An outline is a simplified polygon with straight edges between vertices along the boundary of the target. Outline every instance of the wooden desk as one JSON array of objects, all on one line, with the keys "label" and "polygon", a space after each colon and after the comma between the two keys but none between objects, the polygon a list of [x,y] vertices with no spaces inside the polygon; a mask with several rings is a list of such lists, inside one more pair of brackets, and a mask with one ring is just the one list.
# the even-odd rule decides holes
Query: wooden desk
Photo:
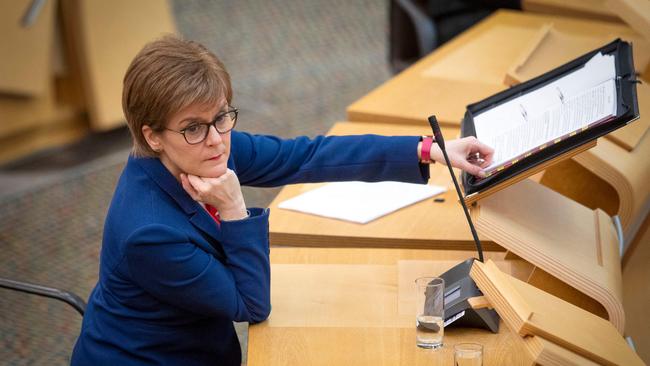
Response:
[{"label": "wooden desk", "polygon": [[[473,329],[445,329],[444,347],[436,351],[420,349],[415,345],[413,280],[420,275],[438,275],[469,256],[467,252],[422,250],[340,248],[283,248],[273,247],[271,251],[272,273],[271,289],[273,309],[268,321],[249,327],[248,366],[269,365],[453,365],[453,345],[462,342],[478,342],[484,345],[484,365],[521,365],[529,363],[516,335],[510,332],[502,323],[498,335],[485,330]],[[517,272],[516,262],[502,261],[503,253],[490,252],[486,257],[497,260],[502,270],[508,273]]]},{"label": "wooden desk", "polygon": [[442,124],[458,125],[464,114],[466,105],[480,100],[506,88],[502,83],[507,71],[527,48],[543,25],[550,23],[559,31],[576,37],[603,38],[603,44],[618,37],[637,40],[642,37],[626,26],[619,23],[603,22],[501,10],[444,45],[414,65],[352,104],[347,108],[348,120],[426,125],[426,117],[435,113]]},{"label": "wooden desk", "polygon": [[[317,186],[313,184],[286,186],[271,203],[270,238],[272,244],[279,245],[359,247],[390,247],[413,248],[460,249],[474,250],[474,243],[447,168],[440,164],[433,164],[431,168],[431,184],[446,186],[449,190],[440,196],[445,198],[444,202],[439,203],[429,199],[402,209],[364,225],[311,215],[278,208],[279,203]],[[346,135],[370,133],[385,135],[414,135],[431,134],[430,128],[405,125],[392,125],[376,123],[361,123],[339,122],[330,130],[329,135]],[[501,250],[501,248],[486,238],[481,236],[484,250]],[[443,128],[443,134],[450,139],[457,137],[459,133],[457,128]]]},{"label": "wooden desk", "polygon": [[543,13],[554,15],[577,17],[617,22],[621,22],[621,19],[607,7],[607,0],[523,0],[521,3],[523,10],[527,11]]}]

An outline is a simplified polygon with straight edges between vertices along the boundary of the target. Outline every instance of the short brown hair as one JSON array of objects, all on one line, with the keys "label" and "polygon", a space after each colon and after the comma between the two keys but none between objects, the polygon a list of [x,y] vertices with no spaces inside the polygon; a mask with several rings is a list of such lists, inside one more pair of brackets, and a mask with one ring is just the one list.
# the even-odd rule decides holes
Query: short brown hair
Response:
[{"label": "short brown hair", "polygon": [[172,35],[168,35],[145,45],[132,61],[125,75],[123,83],[122,106],[133,140],[133,155],[138,156],[158,156],[147,143],[142,132],[142,127],[147,124],[155,131],[162,131],[172,115],[191,105],[216,104],[224,96],[229,105],[232,98],[230,77],[223,64],[215,55],[198,42],[184,40]]}]

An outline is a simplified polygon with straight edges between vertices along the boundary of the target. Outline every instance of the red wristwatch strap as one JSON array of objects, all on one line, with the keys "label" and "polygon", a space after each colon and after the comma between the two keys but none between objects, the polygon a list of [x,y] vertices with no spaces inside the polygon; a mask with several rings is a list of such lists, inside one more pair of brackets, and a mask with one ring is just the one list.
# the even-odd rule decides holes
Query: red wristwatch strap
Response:
[{"label": "red wristwatch strap", "polygon": [[421,151],[421,155],[420,159],[422,163],[429,163],[431,162],[431,158],[430,154],[433,141],[433,137],[431,136],[423,136],[422,140]]}]

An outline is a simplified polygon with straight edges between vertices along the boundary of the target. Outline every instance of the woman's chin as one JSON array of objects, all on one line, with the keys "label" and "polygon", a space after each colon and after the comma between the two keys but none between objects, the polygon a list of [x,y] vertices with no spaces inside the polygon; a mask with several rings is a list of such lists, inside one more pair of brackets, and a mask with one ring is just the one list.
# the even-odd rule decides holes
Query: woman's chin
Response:
[{"label": "woman's chin", "polygon": [[221,176],[226,173],[228,167],[224,165],[220,165],[215,167],[215,166],[211,167],[208,169],[202,169],[201,175],[200,176],[208,178],[217,178]]}]

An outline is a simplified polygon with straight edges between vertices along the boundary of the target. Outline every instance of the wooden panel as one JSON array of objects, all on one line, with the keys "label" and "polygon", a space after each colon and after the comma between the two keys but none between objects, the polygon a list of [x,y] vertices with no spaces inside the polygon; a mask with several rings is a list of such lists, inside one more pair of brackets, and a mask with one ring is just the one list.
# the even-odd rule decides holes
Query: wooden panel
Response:
[{"label": "wooden panel", "polygon": [[546,170],[540,182],[543,185],[589,208],[594,209],[600,208],[611,216],[616,215],[619,209],[619,199],[616,190],[611,185],[595,174],[573,160],[566,160],[550,167]]},{"label": "wooden panel", "polygon": [[601,364],[590,360],[565,348],[559,346],[541,337],[535,336],[527,336],[522,339],[525,346],[531,354],[535,356],[533,363],[541,365],[555,365],[588,366],[596,366]]},{"label": "wooden panel", "polygon": [[522,0],[522,6],[523,10],[528,11],[559,15],[564,16],[579,17],[591,19],[621,22],[620,18],[615,13],[606,7],[606,0]]},{"label": "wooden panel", "polygon": [[50,64],[54,31],[54,11],[57,1],[46,1],[34,23],[28,27],[21,26],[20,21],[32,2],[31,0],[13,0],[9,1],[0,1],[0,56],[0,93],[6,93],[27,96],[39,96],[48,92],[51,79]]},{"label": "wooden panel", "polygon": [[596,362],[608,363],[614,365],[640,365],[644,364],[630,348],[612,324],[594,315],[521,281],[511,278],[516,291],[533,307],[532,315],[526,322],[524,326],[526,334],[534,334],[575,352]]},{"label": "wooden panel", "polygon": [[[520,49],[531,42],[531,37],[535,37],[535,31],[507,25],[493,25],[485,28],[480,25],[470,30],[471,34],[483,28],[481,32],[474,34],[471,40],[458,45],[453,51],[446,52],[445,56],[432,63],[422,71],[421,77],[427,77],[465,81],[469,82],[480,81],[485,83],[499,85],[502,81],[502,76],[507,69],[511,65],[510,60],[518,55]],[[506,38],[511,46],[506,48],[494,47]],[[489,57],[498,50],[499,57]],[[476,67],[477,62],[480,62],[480,67]]]},{"label": "wooden panel", "polygon": [[[518,58],[507,71],[504,82],[508,85],[514,85],[528,80],[545,73],[609,43],[619,37],[617,34],[586,35],[563,32],[556,29],[551,22],[541,26],[536,37],[532,39],[528,48],[522,50]],[[641,37],[626,33],[624,40],[633,43],[633,57],[636,70],[641,73],[647,68],[650,61],[650,42]]]},{"label": "wooden panel", "polygon": [[[623,338],[612,324],[592,314],[532,286],[502,273],[491,260],[486,263],[475,262],[471,271],[471,275],[490,302],[501,316],[504,322],[521,336],[533,336],[540,337],[572,352],[596,362],[609,365],[643,365],[642,361],[628,346]],[[515,311],[515,305],[529,309],[530,313]]]},{"label": "wooden panel", "polygon": [[481,201],[476,209],[472,210],[477,230],[485,234],[510,251],[600,303],[606,309],[610,321],[622,333],[625,321],[622,303],[622,293],[620,261],[616,236],[610,218],[601,210],[593,211],[533,182],[523,181]]},{"label": "wooden panel", "polygon": [[55,86],[48,82],[48,89],[43,95],[35,98],[20,98],[6,97],[0,98],[0,122],[0,136],[6,137],[35,128],[58,123],[73,118],[77,112],[70,106],[57,103],[54,87]]},{"label": "wooden panel", "polygon": [[[650,189],[647,184],[650,178],[650,134],[646,132],[633,151],[628,151],[607,139],[600,139],[597,147],[574,157],[575,161],[607,182],[616,190],[620,203],[618,213],[622,223],[626,244],[632,241],[650,209]],[[650,108],[650,101],[640,100],[640,108]]]},{"label": "wooden panel", "polygon": [[586,295],[578,290],[538,267],[535,267],[526,282],[544,291],[603,318],[608,320],[608,315],[606,310],[602,305],[592,298]]},{"label": "wooden panel", "polygon": [[483,330],[466,328],[446,330],[445,337],[446,346],[438,350],[426,350],[415,346],[415,328],[355,328],[351,327],[301,328],[273,328],[264,323],[249,326],[248,366],[298,365],[309,366],[321,365],[325,366],[336,365],[400,365],[404,366],[433,365],[453,366],[453,344],[464,342],[472,342],[481,343],[484,347],[484,366],[514,365],[530,365],[529,356],[518,349],[518,338],[504,326],[502,332],[497,337]]},{"label": "wooden panel", "polygon": [[144,44],[166,33],[174,33],[176,29],[167,0],[144,0],[135,2],[126,0],[95,0],[91,1],[73,0],[63,0],[67,14],[66,18],[71,20],[74,31],[78,36],[76,40],[79,52],[81,73],[92,126],[95,130],[105,130],[124,124],[124,118],[121,106],[122,80],[130,62]]},{"label": "wooden panel", "polygon": [[650,2],[646,0],[606,0],[606,8],[610,11],[615,13],[634,29],[641,34],[647,39],[650,40]]},{"label": "wooden panel", "polygon": [[347,110],[349,120],[404,123],[427,125],[426,118],[434,113],[442,124],[458,125],[463,116],[467,104],[479,101],[503,89],[502,80],[508,70],[536,36],[539,28],[550,22],[560,32],[579,38],[613,39],[619,37],[626,39],[639,39],[640,35],[624,25],[617,23],[590,21],[582,19],[563,18],[536,14],[501,10],[439,48],[409,68],[350,105]]},{"label": "wooden panel", "polygon": [[[413,323],[414,302],[410,304],[413,311],[400,314],[397,310],[398,301],[394,301],[394,294],[388,289],[395,281],[397,274],[396,265],[301,264],[274,264],[270,275],[276,282],[273,288],[271,301],[274,306],[273,316],[268,319],[268,327],[351,327],[356,328],[411,327]],[[368,306],[370,302],[375,302],[383,306]],[[343,314],[339,309],[347,309]]]},{"label": "wooden panel", "polygon": [[637,238],[637,243],[631,247],[627,254],[623,269],[623,298],[626,314],[626,335],[631,336],[636,346],[637,351],[646,364],[650,364],[650,319],[650,280],[650,265],[650,216],[647,216],[643,230],[639,234]]},{"label": "wooden panel", "polygon": [[80,139],[87,134],[88,130],[87,122],[79,117],[72,117],[69,119],[60,120],[54,123],[39,125],[24,132],[6,137],[0,138],[0,163],[8,162],[42,149],[50,148],[63,145]]},{"label": "wooden panel", "polygon": [[[0,64],[9,60],[29,68],[29,78],[20,78],[19,83],[36,94],[29,97],[22,97],[6,94],[0,95],[0,162],[7,162],[42,149],[48,148],[75,141],[84,135],[88,130],[88,123],[81,119],[82,104],[74,91],[78,86],[70,75],[63,73],[56,77],[51,74],[50,53],[55,46],[51,44],[55,29],[49,17],[53,18],[56,1],[46,1],[37,19],[37,23],[30,30],[41,29],[44,22],[49,22],[46,34],[41,34],[38,40],[21,39],[26,44],[21,44],[15,55],[33,58],[26,63],[6,56],[0,59]],[[24,1],[3,2],[0,7],[21,6],[21,16],[29,2]],[[42,69],[37,64],[42,61],[49,63]],[[10,23],[17,26],[20,15]],[[21,71],[15,69],[13,76],[19,76]],[[0,78],[7,76],[8,72],[0,72]],[[8,15],[0,10],[0,18]],[[0,48],[7,46],[9,44],[0,43]],[[39,92],[33,88],[38,83]],[[21,32],[16,31],[15,37]],[[40,50],[33,50],[34,46]],[[44,52],[42,56],[37,53]],[[29,56],[25,53],[30,52]]]},{"label": "wooden panel", "polygon": [[[431,175],[430,184],[448,187],[448,192],[436,197],[443,197],[445,202],[434,202],[431,198],[401,209],[364,225],[337,220],[278,208],[279,203],[320,185],[315,184],[286,186],[271,203],[270,236],[272,244],[308,246],[329,246],[395,247],[414,248],[462,249],[474,250],[474,243],[448,172],[447,168],[440,164],[435,164],[430,167]],[[384,135],[414,135],[431,134],[430,128],[404,125],[339,122],[329,131],[330,135],[345,135],[369,133]],[[501,250],[489,238],[481,237],[484,241],[484,250]],[[458,129],[446,128],[442,130],[447,138],[455,138],[458,134]]]},{"label": "wooden panel", "polygon": [[473,82],[436,78],[422,78],[403,73],[390,80],[352,104],[347,109],[347,119],[351,121],[395,123],[422,125],[426,126],[428,116],[435,114],[441,125],[446,126],[459,126],[468,104],[479,101],[504,89],[503,85],[483,83],[479,81]]},{"label": "wooden panel", "polygon": [[[435,114],[442,125],[459,125],[468,104],[476,102],[504,89],[501,82],[510,61],[522,46],[526,44],[536,31],[512,27],[508,25],[496,25],[490,21],[484,21],[444,45],[403,72],[349,106],[347,110],[349,120],[354,121],[402,122],[426,125],[427,116]],[[503,39],[508,39],[509,47],[493,47]]]},{"label": "wooden panel", "polygon": [[[331,245],[325,248],[273,246],[270,255],[272,264],[291,264],[295,263],[314,264],[352,264],[395,265],[400,261],[414,260],[429,261],[457,261],[466,259],[474,254],[461,250],[442,250],[420,249],[376,248],[341,248]],[[493,259],[498,263],[504,259],[505,252],[490,252],[484,253],[485,258]],[[511,271],[517,266],[510,266]]]}]

